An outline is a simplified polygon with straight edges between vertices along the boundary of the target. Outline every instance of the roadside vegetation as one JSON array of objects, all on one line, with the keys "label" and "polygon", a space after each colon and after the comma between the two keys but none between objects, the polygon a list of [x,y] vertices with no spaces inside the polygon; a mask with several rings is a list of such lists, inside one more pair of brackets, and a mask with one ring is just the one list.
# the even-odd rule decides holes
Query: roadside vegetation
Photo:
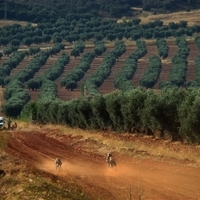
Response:
[{"label": "roadside vegetation", "polygon": [[66,180],[61,180],[56,176],[37,169],[35,167],[31,166],[25,161],[18,158],[14,158],[9,155],[5,153],[1,153],[0,158],[1,163],[0,166],[0,188],[1,186],[0,194],[2,200],[19,199],[48,199],[52,200],[57,199],[67,199],[71,200],[75,199],[80,200],[88,200],[90,199],[82,190],[79,186],[70,179]]}]

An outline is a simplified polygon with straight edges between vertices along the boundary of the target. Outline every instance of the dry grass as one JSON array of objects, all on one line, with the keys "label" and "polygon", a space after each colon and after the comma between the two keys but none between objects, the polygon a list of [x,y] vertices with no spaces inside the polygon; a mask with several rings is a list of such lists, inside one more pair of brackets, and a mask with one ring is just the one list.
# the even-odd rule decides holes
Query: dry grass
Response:
[{"label": "dry grass", "polygon": [[70,179],[66,181],[60,180],[54,175],[52,175],[41,170],[38,170],[33,167],[29,165],[23,160],[23,161],[19,159],[11,157],[6,154],[2,155],[1,153],[0,158],[0,169],[4,171],[5,175],[2,177],[0,177],[0,200],[15,200],[20,199],[24,200],[31,199],[35,199],[39,200],[46,199],[50,200],[59,199],[83,199],[87,200],[88,199],[79,186]]},{"label": "dry grass", "polygon": [[170,158],[181,161],[187,160],[193,162],[198,165],[200,164],[200,156],[199,158],[200,147],[196,146],[192,146],[184,144],[177,142],[171,142],[168,140],[159,140],[152,137],[147,136],[139,137],[135,134],[131,134],[132,140],[128,141],[127,140],[123,140],[116,135],[116,133],[107,132],[107,133],[99,131],[91,130],[84,130],[77,128],[72,128],[60,125],[52,125],[50,124],[41,126],[33,124],[18,121],[18,125],[19,129],[24,129],[28,131],[35,130],[42,131],[46,133],[49,131],[49,135],[56,138],[59,135],[54,135],[55,133],[63,135],[81,136],[80,140],[90,139],[95,141],[99,144],[101,144],[101,148],[97,151],[103,155],[108,151],[120,152],[124,149],[128,155],[134,156],[143,158],[147,156],[152,156],[156,159],[165,158]]},{"label": "dry grass", "polygon": [[[199,26],[200,22],[199,20],[200,16],[200,9],[196,10],[193,10],[189,12],[183,11],[171,13],[163,14],[153,14],[153,12],[142,11],[138,16],[137,14],[137,18],[141,19],[141,20],[140,24],[144,24],[155,21],[155,20],[159,20],[163,21],[164,26],[165,25],[167,25],[171,22],[179,23],[181,21],[187,21],[189,26],[192,26],[198,24]],[[132,19],[133,18],[129,18],[123,17],[116,22],[121,23],[124,21],[128,21]]]},{"label": "dry grass", "polygon": [[[10,26],[14,24],[19,24],[23,26],[26,26],[29,22],[24,21],[12,20],[0,20],[0,27],[6,26]],[[31,26],[36,26],[38,25],[34,23],[30,23],[33,25]]]},{"label": "dry grass", "polygon": [[195,25],[200,23],[199,18],[200,20],[200,11],[199,9],[197,10],[193,10],[189,12],[183,11],[173,13],[163,14],[159,14],[153,15],[153,13],[151,12],[145,12],[144,10],[140,16],[138,16],[141,20],[141,24],[144,24],[150,22],[150,21],[159,20],[163,21],[164,25],[168,25],[170,23],[168,22],[173,22],[177,23],[181,21],[187,21],[189,26]]},{"label": "dry grass", "polygon": [[0,151],[2,151],[3,152],[7,146],[7,145],[9,141],[9,135],[2,130],[0,130]]}]

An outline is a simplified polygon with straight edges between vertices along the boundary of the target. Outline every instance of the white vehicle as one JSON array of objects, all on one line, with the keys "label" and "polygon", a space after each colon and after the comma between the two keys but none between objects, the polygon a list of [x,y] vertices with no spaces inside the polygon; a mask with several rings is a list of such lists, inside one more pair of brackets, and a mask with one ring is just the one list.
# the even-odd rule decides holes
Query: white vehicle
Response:
[{"label": "white vehicle", "polygon": [[1,129],[4,125],[4,118],[2,117],[0,117],[0,127]]}]

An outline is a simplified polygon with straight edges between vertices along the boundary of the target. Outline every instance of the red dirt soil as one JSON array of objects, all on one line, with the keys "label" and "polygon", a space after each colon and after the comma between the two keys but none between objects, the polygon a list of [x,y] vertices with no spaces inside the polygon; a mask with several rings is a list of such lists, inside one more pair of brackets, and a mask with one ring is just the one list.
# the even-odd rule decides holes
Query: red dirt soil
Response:
[{"label": "red dirt soil", "polygon": [[[200,199],[200,167],[193,163],[187,160],[177,161],[169,158],[167,159],[152,156],[145,152],[134,151],[136,152],[131,154],[129,153],[135,149],[128,150],[124,149],[117,151],[102,143],[90,138],[85,139],[82,135],[75,136],[58,131],[43,127],[39,129],[35,128],[35,131],[31,131],[18,130],[11,132],[11,139],[7,151],[8,153],[26,160],[31,164],[41,169],[58,176],[58,179],[66,180],[72,180],[79,184],[86,193],[94,200],[100,199],[105,200],[129,200],[134,199],[151,200],[195,200]],[[116,170],[108,168],[105,162],[105,157],[106,151],[112,151],[113,155],[116,160],[117,164]],[[158,146],[164,144],[162,140],[151,140],[141,137],[141,142]],[[63,164],[61,171],[56,171],[54,161],[56,157],[61,157]],[[123,140],[132,141],[140,139],[131,135],[126,136],[116,136],[119,141]],[[169,143],[176,151],[182,147]],[[111,134],[104,134],[105,140]],[[200,152],[199,148],[191,150]]]}]

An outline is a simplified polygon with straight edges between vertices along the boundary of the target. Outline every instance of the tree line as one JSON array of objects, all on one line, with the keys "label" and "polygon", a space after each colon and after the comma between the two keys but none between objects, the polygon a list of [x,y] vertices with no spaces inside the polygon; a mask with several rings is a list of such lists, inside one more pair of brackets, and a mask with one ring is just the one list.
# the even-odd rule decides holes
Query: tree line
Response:
[{"label": "tree line", "polygon": [[[37,0],[33,1],[27,0],[28,1],[18,0],[7,0],[7,17],[10,19],[14,19],[26,21],[37,22],[54,22],[60,18],[67,18],[71,20],[80,18],[84,17],[89,18],[94,17],[100,16],[98,17],[106,16],[115,17],[130,16],[134,15],[134,11],[131,7],[139,7],[145,10],[150,10],[154,9],[164,11],[172,11],[185,9],[186,10],[195,9],[200,7],[200,2],[197,0],[160,0],[109,0],[110,1],[104,0],[99,1],[97,0],[93,1],[89,0],[64,0],[60,1],[50,0]],[[0,3],[0,18],[4,19],[5,1],[1,0]]]},{"label": "tree line", "polygon": [[96,95],[92,97],[83,97],[71,100],[72,101],[62,101],[56,98],[54,100],[46,98],[36,102],[28,102],[21,113],[21,117],[30,117],[30,114],[34,116],[38,123],[44,123],[61,124],[73,127],[78,127],[84,129],[93,129],[105,131],[115,131],[116,133],[132,133],[152,135],[163,138],[167,135],[171,137],[172,140],[185,141],[192,143],[199,143],[200,141],[199,127],[200,119],[199,111],[200,107],[200,89],[191,89],[185,90],[176,88],[163,90],[156,94],[154,91],[137,88],[126,92],[119,91],[103,95]]}]

